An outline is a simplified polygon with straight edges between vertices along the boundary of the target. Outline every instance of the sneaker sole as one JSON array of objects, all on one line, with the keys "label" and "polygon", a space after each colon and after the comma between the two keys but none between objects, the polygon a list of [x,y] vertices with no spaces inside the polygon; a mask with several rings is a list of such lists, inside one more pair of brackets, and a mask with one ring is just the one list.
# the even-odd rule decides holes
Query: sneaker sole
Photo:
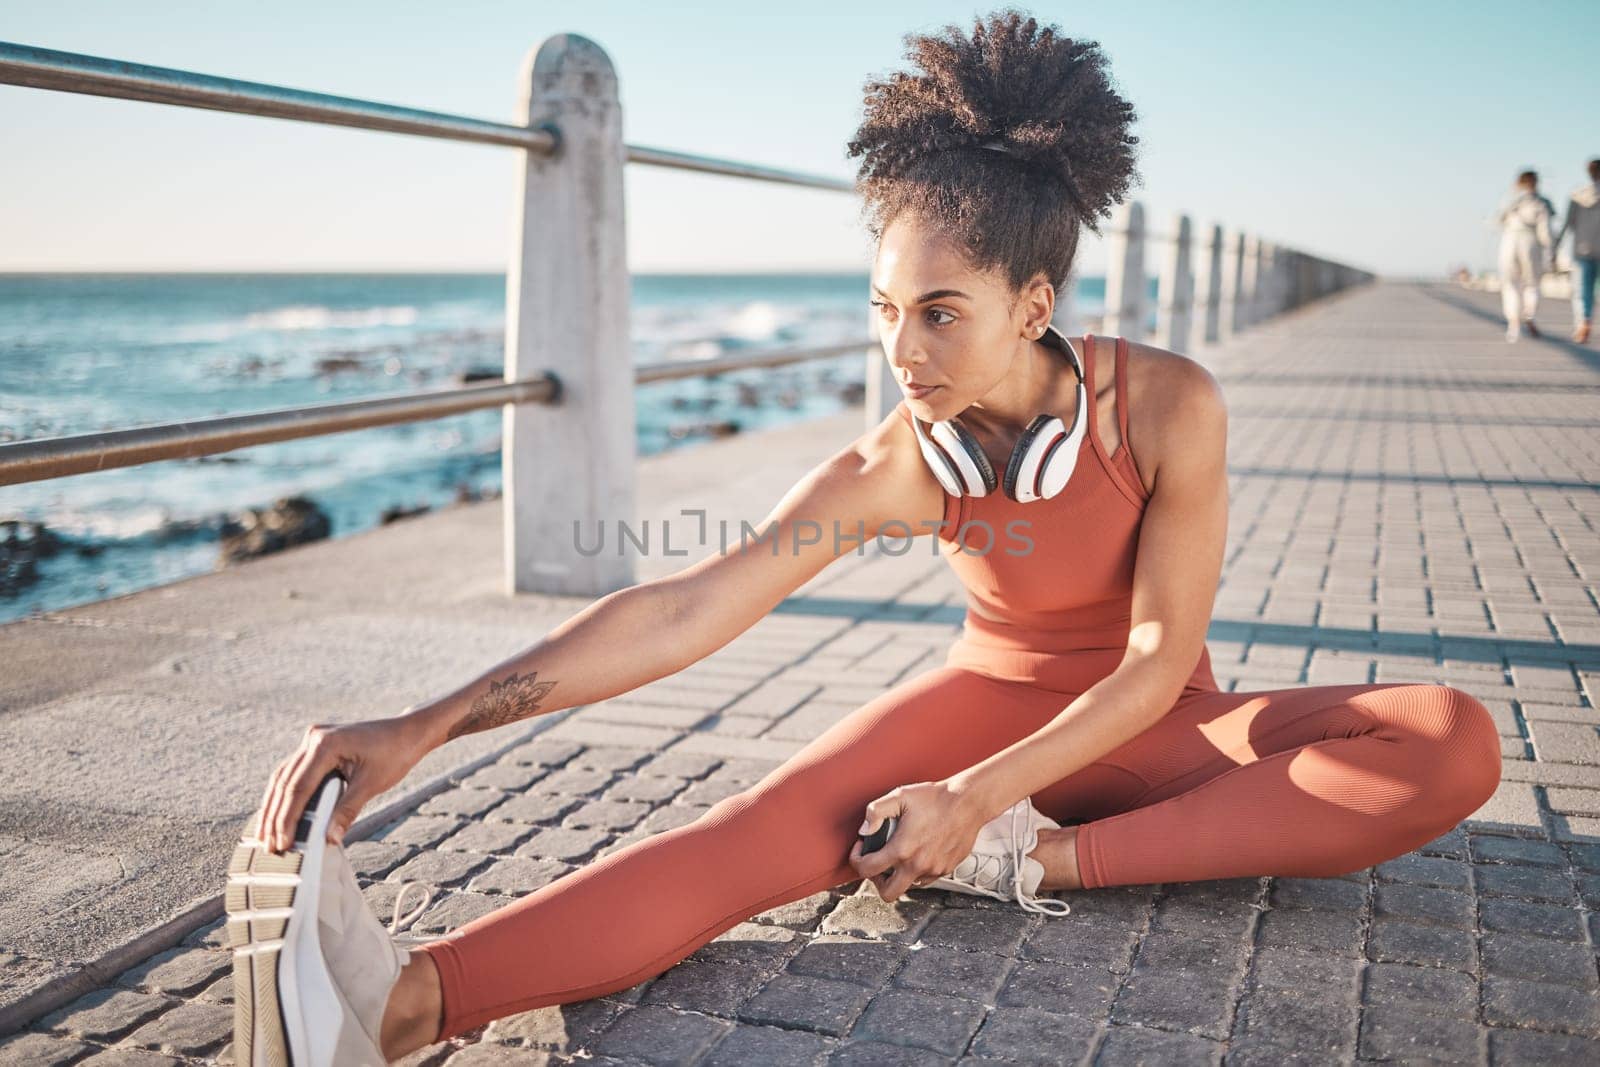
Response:
[{"label": "sneaker sole", "polygon": [[233,953],[234,1031],[233,1062],[241,1067],[332,1067],[317,1061],[310,1042],[313,1028],[320,1034],[335,1033],[340,1023],[338,1001],[321,951],[316,911],[327,831],[346,780],[336,771],[325,777],[298,823],[292,846],[280,856],[254,837],[242,838],[230,857],[225,898],[227,939]]}]

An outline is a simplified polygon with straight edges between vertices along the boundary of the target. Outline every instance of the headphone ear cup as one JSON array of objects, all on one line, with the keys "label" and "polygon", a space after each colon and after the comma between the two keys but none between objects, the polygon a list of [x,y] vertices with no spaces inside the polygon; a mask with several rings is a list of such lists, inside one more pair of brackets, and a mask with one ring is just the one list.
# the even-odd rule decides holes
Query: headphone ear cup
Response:
[{"label": "headphone ear cup", "polygon": [[[987,456],[975,436],[962,425],[957,417],[940,424],[947,428],[960,447],[971,460],[982,481],[985,493],[992,493],[999,486],[999,481]],[[974,493],[974,497],[986,494]]]},{"label": "headphone ear cup", "polygon": [[948,495],[960,497],[967,494],[966,479],[957,464],[946,452],[944,446],[931,439],[920,420],[913,418],[912,422],[919,447],[925,462]]},{"label": "headphone ear cup", "polygon": [[1011,453],[1004,476],[1004,489],[1007,496],[1014,500],[1018,500],[1017,487],[1024,463],[1034,440],[1043,427],[1048,423],[1052,416],[1041,414],[1034,417],[1019,437]]}]

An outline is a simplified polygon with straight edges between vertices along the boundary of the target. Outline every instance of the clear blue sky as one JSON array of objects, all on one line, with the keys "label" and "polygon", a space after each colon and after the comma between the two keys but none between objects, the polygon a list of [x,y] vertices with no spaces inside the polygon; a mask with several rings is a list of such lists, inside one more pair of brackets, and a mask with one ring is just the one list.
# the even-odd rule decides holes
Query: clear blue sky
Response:
[{"label": "clear blue sky", "polygon": [[[1105,48],[1115,81],[1140,112],[1142,186],[1136,192],[1159,226],[1176,209],[1385,273],[1437,275],[1456,262],[1491,267],[1493,238],[1484,221],[1518,169],[1536,167],[1558,208],[1600,146],[1596,68],[1600,5],[1592,0],[1263,2],[1017,5]],[[1,40],[510,121],[522,55],[551,33],[579,32],[604,46],[618,68],[628,141],[849,177],[844,147],[859,121],[863,81],[904,65],[902,37],[1000,7],[941,2],[803,3],[803,13],[764,14],[748,0],[692,4],[471,0],[442,4],[371,2],[236,4],[3,0]],[[0,144],[7,146],[0,210],[0,269],[504,269],[516,151],[0,85]],[[864,269],[871,256],[853,197],[631,165],[626,179],[630,266],[635,270]],[[1082,266],[1096,268],[1104,253],[1091,243]]]}]

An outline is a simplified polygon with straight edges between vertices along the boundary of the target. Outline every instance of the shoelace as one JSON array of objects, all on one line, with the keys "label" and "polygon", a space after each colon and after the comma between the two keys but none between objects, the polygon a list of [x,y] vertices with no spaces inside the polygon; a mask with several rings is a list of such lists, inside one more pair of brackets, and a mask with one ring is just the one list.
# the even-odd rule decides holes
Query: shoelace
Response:
[{"label": "shoelace", "polygon": [[[432,889],[424,883],[416,882],[408,882],[403,885],[394,902],[393,911],[388,929],[390,934],[403,941],[425,940],[424,935],[401,935],[401,931],[416,921],[431,903]],[[411,888],[421,888],[424,892],[424,899],[413,911],[402,918],[402,901]]]},{"label": "shoelace", "polygon": [[[1023,861],[1025,857],[1023,840],[1018,827],[1018,819],[1031,805],[1029,798],[1025,797],[1012,807],[1012,829],[1011,838],[1013,847],[1012,864],[1012,883],[1016,900],[1024,910],[1043,914],[1064,915],[1070,913],[1070,905],[1063,901],[1029,896],[1022,889]],[[1028,823],[1024,817],[1024,828]]]},{"label": "shoelace", "polygon": [[[1010,889],[1018,903],[1024,910],[1043,914],[1062,915],[1070,913],[1070,905],[1063,901],[1026,895],[1022,888],[1024,845],[1017,821],[1031,803],[1026,797],[1010,809],[1012,850],[1009,867],[1006,858],[1001,856],[972,854],[968,857],[974,864],[971,874],[972,881],[981,888],[1000,893]],[[1010,886],[1005,885],[1009,876]]]}]

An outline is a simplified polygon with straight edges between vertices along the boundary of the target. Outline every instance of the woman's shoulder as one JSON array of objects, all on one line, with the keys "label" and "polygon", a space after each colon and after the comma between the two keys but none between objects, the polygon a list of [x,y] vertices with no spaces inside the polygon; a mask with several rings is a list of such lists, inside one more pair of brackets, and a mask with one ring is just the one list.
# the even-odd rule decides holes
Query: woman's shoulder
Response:
[{"label": "woman's shoulder", "polygon": [[1191,357],[1152,344],[1130,341],[1126,360],[1128,444],[1144,475],[1154,481],[1163,455],[1183,446],[1184,431],[1195,417],[1225,417],[1226,408],[1220,384],[1207,367]]}]

